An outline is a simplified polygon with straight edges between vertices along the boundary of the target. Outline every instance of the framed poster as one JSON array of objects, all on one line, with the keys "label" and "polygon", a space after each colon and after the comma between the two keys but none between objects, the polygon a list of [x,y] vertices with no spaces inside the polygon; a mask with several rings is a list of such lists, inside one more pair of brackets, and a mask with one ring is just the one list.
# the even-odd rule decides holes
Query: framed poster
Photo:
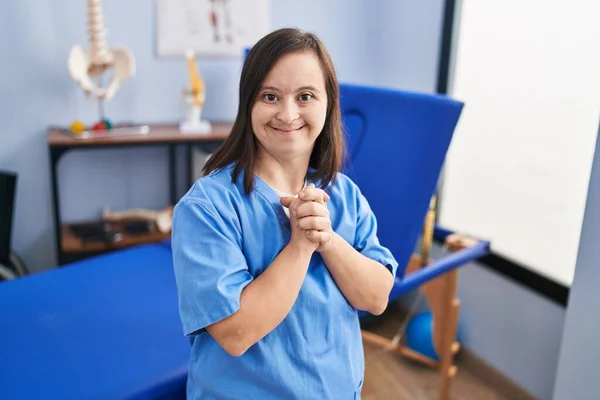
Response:
[{"label": "framed poster", "polygon": [[270,0],[156,0],[156,16],[157,20],[156,41],[158,55],[162,57],[180,57],[185,55],[188,50],[192,50],[198,57],[243,57],[244,49],[251,46],[270,31]]}]

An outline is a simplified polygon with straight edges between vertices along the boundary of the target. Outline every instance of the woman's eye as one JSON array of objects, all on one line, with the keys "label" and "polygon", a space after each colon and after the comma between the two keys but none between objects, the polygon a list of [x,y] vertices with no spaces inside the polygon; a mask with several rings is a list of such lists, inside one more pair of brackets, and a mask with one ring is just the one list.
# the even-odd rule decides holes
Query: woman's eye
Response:
[{"label": "woman's eye", "polygon": [[312,94],[308,93],[307,93],[300,95],[300,100],[304,102],[310,101],[313,97]]},{"label": "woman's eye", "polygon": [[263,97],[267,102],[273,102],[277,100],[277,96],[273,94],[267,93],[269,94],[264,94]]}]

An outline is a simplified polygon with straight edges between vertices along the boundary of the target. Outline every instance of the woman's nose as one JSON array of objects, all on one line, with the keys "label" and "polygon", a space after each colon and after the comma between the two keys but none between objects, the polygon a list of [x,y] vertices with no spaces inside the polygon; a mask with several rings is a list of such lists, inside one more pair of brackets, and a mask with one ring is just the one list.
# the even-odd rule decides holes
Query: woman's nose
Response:
[{"label": "woman's nose", "polygon": [[281,103],[280,109],[277,115],[277,119],[278,119],[283,123],[289,125],[294,121],[299,118],[299,112],[298,105],[293,101],[285,101]]}]

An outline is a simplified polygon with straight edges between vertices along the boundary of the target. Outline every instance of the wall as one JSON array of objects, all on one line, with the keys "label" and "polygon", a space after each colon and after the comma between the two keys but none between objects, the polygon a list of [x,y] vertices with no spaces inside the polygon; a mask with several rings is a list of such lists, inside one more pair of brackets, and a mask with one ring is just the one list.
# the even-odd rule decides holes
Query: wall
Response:
[{"label": "wall", "polygon": [[600,254],[598,250],[598,237],[600,237],[600,210],[597,206],[600,202],[600,141],[597,141],[584,218],[574,279],[570,292],[569,305],[566,315],[564,331],[564,337],[561,348],[554,399],[559,400],[579,399],[584,400],[597,398],[600,391],[600,382],[598,378],[598,360],[600,360],[600,348],[598,340],[600,336],[600,324],[598,316],[598,310],[600,303],[598,292],[600,285],[600,270],[598,266],[600,262]]},{"label": "wall", "polygon": [[464,345],[484,360],[537,398],[546,400],[551,399],[553,390],[565,315],[565,308],[552,302],[524,287],[480,265],[473,264],[463,267],[460,274],[458,296],[461,300],[461,320]]}]

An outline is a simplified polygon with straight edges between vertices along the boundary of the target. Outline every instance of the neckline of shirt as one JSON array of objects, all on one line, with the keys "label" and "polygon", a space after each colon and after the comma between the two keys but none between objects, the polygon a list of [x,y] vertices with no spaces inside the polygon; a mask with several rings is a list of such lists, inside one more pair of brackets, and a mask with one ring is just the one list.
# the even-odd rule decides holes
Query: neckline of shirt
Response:
[{"label": "neckline of shirt", "polygon": [[[297,198],[298,194],[293,194],[282,191],[268,184],[267,185],[280,197],[292,197]],[[308,186],[308,182],[306,179],[302,188],[300,191],[301,191],[306,188],[307,184]]]}]

